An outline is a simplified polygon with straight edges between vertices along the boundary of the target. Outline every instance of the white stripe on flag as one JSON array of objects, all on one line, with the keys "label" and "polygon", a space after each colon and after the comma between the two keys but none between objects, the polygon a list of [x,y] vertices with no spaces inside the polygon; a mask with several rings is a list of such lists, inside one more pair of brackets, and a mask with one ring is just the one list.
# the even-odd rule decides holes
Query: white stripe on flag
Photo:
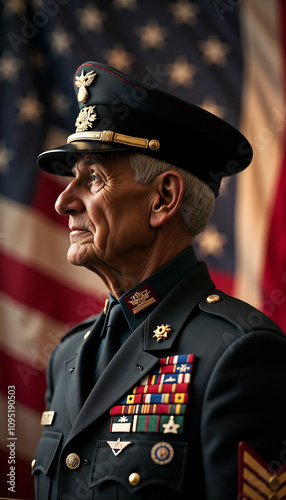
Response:
[{"label": "white stripe on flag", "polygon": [[97,275],[89,271],[84,268],[73,266],[68,262],[66,257],[69,244],[69,240],[68,231],[33,209],[13,201],[4,197],[0,197],[1,226],[0,224],[1,245],[8,255],[23,261],[39,271],[65,284],[82,290],[86,293],[91,292],[101,293],[106,296],[107,291],[103,283]]},{"label": "white stripe on flag", "polygon": [[243,88],[241,129],[252,145],[254,150],[254,158],[250,166],[242,173],[237,176],[237,189],[236,212],[235,220],[237,257],[236,279],[234,294],[240,298],[258,307],[261,299],[261,279],[263,275],[269,223],[282,160],[284,122],[281,116],[285,108],[281,63],[282,59],[280,33],[279,5],[277,1],[259,0],[241,3],[241,16],[243,31],[243,49],[245,61],[245,75]]},{"label": "white stripe on flag", "polygon": [[48,359],[51,352],[58,343],[66,330],[65,325],[42,314],[33,309],[23,305],[10,299],[3,294],[0,294],[0,332],[0,348],[11,356],[15,356],[19,359],[21,359],[36,370],[45,370]]}]

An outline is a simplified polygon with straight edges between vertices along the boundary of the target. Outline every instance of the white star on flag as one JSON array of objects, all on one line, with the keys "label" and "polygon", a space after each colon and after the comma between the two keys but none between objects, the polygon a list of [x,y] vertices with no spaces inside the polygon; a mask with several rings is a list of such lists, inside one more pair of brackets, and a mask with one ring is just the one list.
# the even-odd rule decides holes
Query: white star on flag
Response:
[{"label": "white star on flag", "polygon": [[82,32],[92,31],[96,33],[103,33],[103,23],[106,19],[106,14],[99,10],[93,3],[89,2],[84,8],[77,11],[77,16],[80,22],[80,28]]},{"label": "white star on flag", "polygon": [[187,88],[191,87],[194,83],[193,78],[197,71],[196,66],[189,64],[185,56],[178,56],[173,64],[166,64],[166,70],[170,75],[169,86],[174,87],[181,85]]},{"label": "white star on flag", "polygon": [[5,173],[7,171],[9,164],[10,160],[12,159],[14,155],[12,150],[6,148],[3,140],[0,143],[0,171],[1,173]]},{"label": "white star on flag", "polygon": [[114,0],[114,7],[118,9],[126,9],[131,11],[137,9],[138,5],[137,4],[137,0]]},{"label": "white star on flag", "polygon": [[42,115],[44,110],[44,107],[37,98],[36,94],[34,92],[30,92],[26,97],[19,97],[17,100],[17,105],[19,109],[18,120],[21,122],[31,122],[35,124],[39,124]]},{"label": "white star on flag", "polygon": [[161,27],[156,20],[149,20],[146,26],[138,27],[136,31],[141,40],[140,44],[143,49],[151,49],[149,48],[163,49],[165,45],[165,39],[168,33],[166,29]]},{"label": "white star on flag", "polygon": [[74,37],[70,34],[66,32],[63,28],[59,27],[58,27],[50,34],[51,46],[55,53],[62,56],[65,56],[70,53],[71,49],[71,45],[72,45],[74,41]]},{"label": "white star on flag", "polygon": [[212,255],[218,258],[222,257],[224,253],[224,245],[227,243],[228,239],[226,235],[218,232],[217,227],[213,224],[209,224],[203,233],[197,236],[196,239],[199,245],[199,250],[200,254],[204,256],[208,255]]},{"label": "white star on flag", "polygon": [[215,100],[212,96],[209,96],[204,99],[204,101],[199,105],[203,108],[211,113],[212,113],[220,117],[221,118],[223,118],[226,112],[224,107],[217,104]]},{"label": "white star on flag", "polygon": [[206,41],[202,41],[198,43],[199,48],[203,55],[203,61],[208,65],[212,64],[216,64],[223,67],[226,63],[226,56],[231,50],[229,45],[220,41],[217,35],[210,35]]},{"label": "white star on flag", "polygon": [[15,83],[18,77],[19,70],[22,68],[24,64],[22,59],[12,56],[10,51],[6,51],[0,59],[0,81],[5,80],[9,81],[11,83]]},{"label": "white star on flag", "polygon": [[131,71],[131,65],[135,59],[133,55],[124,49],[123,45],[116,43],[113,49],[107,50],[104,51],[104,56],[106,59],[109,66],[115,67],[121,71],[126,72]]},{"label": "white star on flag", "polygon": [[174,19],[175,24],[180,25],[184,24],[195,25],[197,22],[197,15],[200,10],[198,6],[194,4],[192,4],[185,0],[179,0],[178,2],[169,6],[169,10],[173,13]]}]

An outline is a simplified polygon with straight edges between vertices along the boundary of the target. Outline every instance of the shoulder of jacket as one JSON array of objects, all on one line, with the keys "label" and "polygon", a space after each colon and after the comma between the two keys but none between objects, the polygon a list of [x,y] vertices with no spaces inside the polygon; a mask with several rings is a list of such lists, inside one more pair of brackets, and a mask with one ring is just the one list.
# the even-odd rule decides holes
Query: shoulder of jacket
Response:
[{"label": "shoulder of jacket", "polygon": [[90,317],[80,323],[76,325],[72,328],[62,337],[60,342],[62,343],[64,341],[68,338],[77,333],[82,333],[82,332],[87,330],[92,327],[97,320],[99,316],[98,314]]},{"label": "shoulder of jacket", "polygon": [[264,330],[273,332],[284,335],[281,329],[276,325],[277,324],[259,310],[247,303],[226,294],[219,290],[214,290],[211,294],[205,297],[199,304],[199,308],[208,314],[214,315],[223,318],[234,326],[243,333],[245,333],[256,330]]}]

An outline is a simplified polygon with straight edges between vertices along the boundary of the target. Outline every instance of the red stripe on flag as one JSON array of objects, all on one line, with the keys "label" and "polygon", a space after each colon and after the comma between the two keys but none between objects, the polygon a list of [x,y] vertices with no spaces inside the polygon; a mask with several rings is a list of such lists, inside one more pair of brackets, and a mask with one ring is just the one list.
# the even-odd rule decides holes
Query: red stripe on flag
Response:
[{"label": "red stripe on flag", "polygon": [[40,212],[45,215],[54,222],[68,229],[68,223],[69,217],[60,215],[56,212],[54,206],[57,199],[60,194],[65,188],[68,182],[66,178],[57,178],[57,177],[39,170],[39,174],[36,188],[32,205],[36,209]]},{"label": "red stripe on flag", "polygon": [[233,291],[234,279],[233,275],[230,273],[218,271],[213,269],[209,269],[210,275],[212,279],[215,284],[216,288],[221,290],[225,293],[231,295],[233,295]]},{"label": "red stripe on flag", "polygon": [[[286,334],[286,317],[285,312],[286,290],[286,205],[285,201],[286,185],[286,149],[284,149],[283,159],[281,163],[281,171],[279,181],[277,184],[277,192],[272,194],[275,201],[270,221],[268,239],[268,243],[266,255],[264,277],[262,286],[263,294],[263,304],[262,302],[263,311],[275,321]],[[281,33],[284,55],[283,59],[284,67],[283,66],[285,85],[286,81],[286,66],[285,62],[286,52],[286,1],[280,0],[281,20]]]},{"label": "red stripe on flag", "polygon": [[[41,412],[45,409],[44,396],[46,389],[46,379],[44,371],[40,371],[34,367],[29,365],[14,357],[13,358],[6,353],[0,350],[0,360],[1,370],[3,375],[0,378],[0,391],[7,396],[7,389],[8,385],[14,385],[16,392],[16,401],[25,405],[36,411]],[[34,397],[36,393],[38,397]]]},{"label": "red stripe on flag", "polygon": [[[0,266],[1,280],[0,287],[3,292],[15,300],[24,304],[70,326],[80,322],[92,315],[99,313],[103,307],[103,300],[75,290],[39,272],[33,268],[21,262],[9,257],[4,253],[0,252]],[[69,308],[64,305],[69,303]]]}]

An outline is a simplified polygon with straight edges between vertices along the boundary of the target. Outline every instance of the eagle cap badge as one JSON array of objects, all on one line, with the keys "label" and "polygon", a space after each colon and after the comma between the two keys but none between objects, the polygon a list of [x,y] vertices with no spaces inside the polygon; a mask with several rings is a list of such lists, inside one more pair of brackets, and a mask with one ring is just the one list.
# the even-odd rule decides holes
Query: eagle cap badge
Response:
[{"label": "eagle cap badge", "polygon": [[88,97],[88,92],[86,88],[88,86],[92,83],[97,73],[93,70],[89,72],[85,75],[85,74],[84,70],[82,70],[81,75],[75,77],[75,85],[79,88],[78,95],[77,97],[79,102],[84,103],[85,103]]},{"label": "eagle cap badge", "polygon": [[88,130],[88,128],[92,128],[92,124],[96,119],[97,116],[95,110],[95,106],[90,106],[82,108],[78,116],[75,124],[76,128],[76,132],[82,132],[86,130]]}]

